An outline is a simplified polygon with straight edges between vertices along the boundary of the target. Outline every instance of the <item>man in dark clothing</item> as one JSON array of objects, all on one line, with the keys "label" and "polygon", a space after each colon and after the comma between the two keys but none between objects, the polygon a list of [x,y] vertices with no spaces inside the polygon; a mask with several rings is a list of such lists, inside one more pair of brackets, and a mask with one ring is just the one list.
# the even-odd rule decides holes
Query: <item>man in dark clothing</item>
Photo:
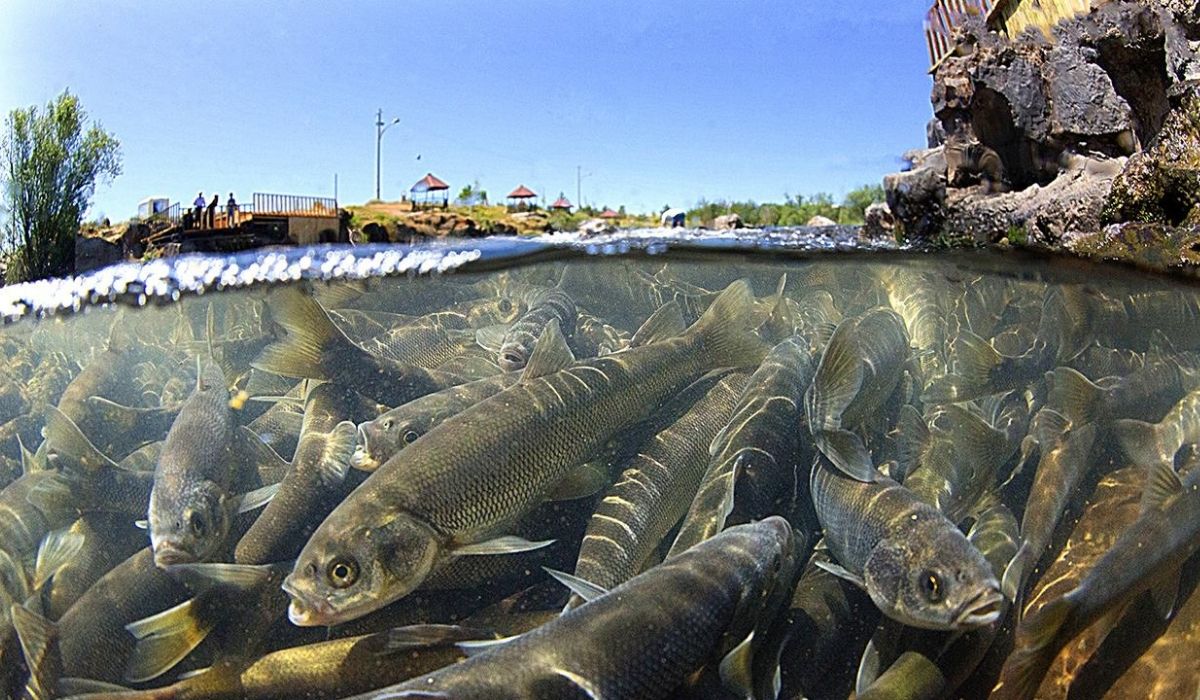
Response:
[{"label": "man in dark clothing", "polygon": [[228,229],[237,226],[237,213],[238,205],[232,192],[230,192],[226,205],[226,221]]},{"label": "man in dark clothing", "polygon": [[215,228],[215,213],[219,203],[219,194],[214,193],[212,199],[208,204],[206,214],[206,228]]},{"label": "man in dark clothing", "polygon": [[193,202],[194,212],[193,222],[199,227],[203,229],[204,225],[203,213],[206,202],[206,199],[201,191]]}]

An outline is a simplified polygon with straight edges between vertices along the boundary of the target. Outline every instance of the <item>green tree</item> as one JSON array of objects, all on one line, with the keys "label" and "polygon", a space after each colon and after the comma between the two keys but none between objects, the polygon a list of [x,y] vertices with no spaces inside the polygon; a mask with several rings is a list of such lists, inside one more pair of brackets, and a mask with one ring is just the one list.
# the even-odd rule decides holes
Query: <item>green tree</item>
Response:
[{"label": "green tree", "polygon": [[110,181],[121,173],[120,145],[116,138],[96,124],[87,125],[88,118],[75,95],[65,92],[40,111],[36,106],[11,111],[6,121],[5,133],[0,145],[0,173],[8,212],[0,243],[9,263],[5,274],[8,283],[69,274],[74,271],[74,242],[83,215],[89,205],[99,179]]},{"label": "green tree", "polygon": [[863,186],[847,193],[840,211],[841,223],[862,223],[865,219],[865,211],[873,203],[885,201],[885,195],[881,184]]}]

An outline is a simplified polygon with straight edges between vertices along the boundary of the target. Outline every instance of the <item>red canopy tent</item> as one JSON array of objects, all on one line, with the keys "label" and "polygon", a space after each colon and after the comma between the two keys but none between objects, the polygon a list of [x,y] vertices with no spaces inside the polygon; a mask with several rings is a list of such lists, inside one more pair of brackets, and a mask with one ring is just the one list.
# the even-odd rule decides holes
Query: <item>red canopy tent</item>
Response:
[{"label": "red canopy tent", "polygon": [[560,194],[561,196],[550,205],[550,209],[569,211],[573,206],[564,196]]},{"label": "red canopy tent", "polygon": [[507,195],[509,201],[508,206],[513,209],[527,207],[531,206],[529,200],[535,199],[538,195],[534,192],[522,184]]},{"label": "red canopy tent", "polygon": [[610,208],[606,208],[599,216],[600,218],[605,219],[615,219],[620,218],[620,214]]},{"label": "red canopy tent", "polygon": [[[418,203],[428,205],[439,204],[438,199],[443,207],[448,206],[448,199],[449,185],[435,176],[431,173],[428,173],[410,188],[414,205]],[[442,193],[439,198],[438,192]]]}]

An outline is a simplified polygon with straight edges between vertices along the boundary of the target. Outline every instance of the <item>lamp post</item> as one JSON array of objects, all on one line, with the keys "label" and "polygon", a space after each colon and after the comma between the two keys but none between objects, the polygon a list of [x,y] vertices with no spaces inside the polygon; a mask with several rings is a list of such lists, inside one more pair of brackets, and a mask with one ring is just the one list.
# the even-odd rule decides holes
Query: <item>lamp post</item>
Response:
[{"label": "lamp post", "polygon": [[383,135],[390,127],[399,123],[399,119],[395,118],[389,123],[385,124],[382,119],[382,109],[377,110],[377,118],[376,125],[377,129],[376,150],[376,180],[375,199],[380,201],[381,157],[381,143]]},{"label": "lamp post", "polygon": [[582,167],[577,165],[577,196],[576,207],[583,207],[581,191],[581,183],[584,178],[592,176],[592,172],[585,174],[582,173]]}]

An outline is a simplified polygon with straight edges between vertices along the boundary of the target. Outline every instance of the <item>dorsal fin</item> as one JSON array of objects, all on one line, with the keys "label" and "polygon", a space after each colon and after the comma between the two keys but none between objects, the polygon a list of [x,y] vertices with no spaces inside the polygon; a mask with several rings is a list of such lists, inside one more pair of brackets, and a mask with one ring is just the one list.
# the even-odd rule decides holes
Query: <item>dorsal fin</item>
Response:
[{"label": "dorsal fin", "polygon": [[1140,506],[1141,513],[1162,508],[1166,502],[1175,496],[1183,492],[1184,488],[1178,474],[1169,462],[1157,461],[1149,466]]},{"label": "dorsal fin", "polygon": [[557,320],[551,320],[544,328],[535,345],[521,377],[521,381],[527,381],[556,372],[571,365],[575,359],[562,333]]},{"label": "dorsal fin", "polygon": [[636,331],[630,342],[630,348],[638,347],[680,335],[686,330],[686,323],[678,303],[672,300],[658,308]]}]

